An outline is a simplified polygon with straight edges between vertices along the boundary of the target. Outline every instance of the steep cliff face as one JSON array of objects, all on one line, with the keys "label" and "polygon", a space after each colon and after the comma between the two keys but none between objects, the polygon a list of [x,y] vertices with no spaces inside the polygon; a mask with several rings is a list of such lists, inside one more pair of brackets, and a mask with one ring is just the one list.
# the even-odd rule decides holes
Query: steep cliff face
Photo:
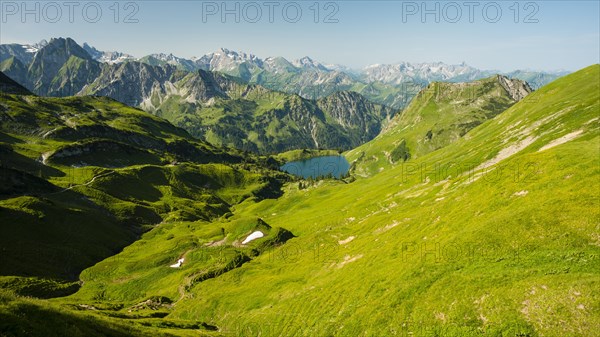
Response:
[{"label": "steep cliff face", "polygon": [[11,49],[4,48],[3,61],[0,65],[0,70],[36,94],[44,96],[69,96],[74,95],[97,77],[100,72],[102,64],[92,59],[90,55],[72,39],[56,38],[45,44],[39,44],[35,52],[19,53]]},{"label": "steep cliff face", "polygon": [[85,87],[79,94],[82,95],[92,95],[107,96],[115,99],[132,106],[137,106],[152,94],[157,86],[163,91],[167,90],[165,88],[173,79],[177,72],[175,68],[171,66],[159,67],[137,62],[127,62],[125,63],[111,65],[105,64],[102,70],[95,80]]},{"label": "steep cliff face", "polygon": [[6,75],[21,85],[31,90],[31,86],[26,84],[30,82],[27,75],[27,66],[15,56],[11,56],[0,63],[0,70]]},{"label": "steep cliff face", "polygon": [[382,124],[386,124],[395,112],[390,108],[372,103],[358,93],[346,91],[342,91],[333,94],[318,101],[318,105],[322,110],[327,112],[339,125],[348,130],[355,129],[363,140],[369,140],[373,138],[380,132]]}]

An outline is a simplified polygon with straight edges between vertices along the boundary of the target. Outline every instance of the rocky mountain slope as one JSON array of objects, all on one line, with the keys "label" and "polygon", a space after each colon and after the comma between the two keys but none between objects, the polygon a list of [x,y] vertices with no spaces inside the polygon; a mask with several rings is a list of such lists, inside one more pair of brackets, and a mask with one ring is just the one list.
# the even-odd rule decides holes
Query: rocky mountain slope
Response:
[{"label": "rocky mountain slope", "polygon": [[81,47],[73,39],[60,39],[53,39],[49,42],[44,44],[34,52],[30,52],[31,59],[18,55],[4,54],[0,59],[4,59],[0,65],[0,70],[33,92],[45,96],[72,96],[98,76],[103,64],[96,61]]},{"label": "rocky mountain slope", "polygon": [[[374,64],[361,69],[354,70],[338,65],[326,65],[307,56],[297,60],[289,61],[282,57],[270,57],[263,59],[248,53],[234,51],[223,48],[197,58],[186,59],[171,54],[157,53],[138,58],[119,52],[103,52],[85,43],[83,47],[95,61],[111,64],[132,61],[138,61],[152,65],[171,65],[181,70],[192,71],[201,70],[222,72],[239,78],[248,83],[261,85],[273,90],[297,94],[308,99],[319,99],[338,91],[354,91],[360,93],[371,101],[398,109],[404,108],[419,91],[429,83],[435,81],[462,82],[485,78],[499,72],[482,70],[464,64],[450,65],[440,62],[420,63]],[[550,73],[518,70],[503,74],[509,77],[528,81],[534,88],[538,88],[567,73],[568,72],[556,72]],[[27,66],[36,51],[47,42],[31,46],[11,45],[1,45],[0,50],[0,63],[16,54],[20,62]],[[0,69],[13,78],[17,78],[18,74],[4,67]],[[30,50],[26,54],[19,50]]]},{"label": "rocky mountain slope", "polygon": [[379,133],[382,124],[394,114],[394,110],[369,102],[358,94],[346,95],[344,100],[337,99],[341,94],[335,94],[325,100],[329,104],[320,104],[297,96],[271,91],[259,86],[246,84],[234,78],[216,73],[200,70],[190,73],[182,71],[171,65],[155,66],[137,62],[128,62],[122,64],[105,67],[96,80],[88,85],[80,94],[109,96],[163,117],[184,128],[196,136],[218,145],[224,145],[255,152],[279,152],[300,148],[332,148],[349,149],[373,138]]},{"label": "rocky mountain slope", "polygon": [[30,65],[26,69],[14,56],[1,63],[8,75],[24,80],[24,85],[37,94],[54,96],[85,95],[106,96],[164,117],[189,131],[195,136],[209,141],[214,144],[234,147],[255,152],[279,152],[301,148],[313,148],[350,149],[375,137],[386,122],[395,112],[391,109],[369,102],[359,94],[336,94],[325,99],[323,104],[293,95],[272,91],[256,85],[249,85],[237,78],[209,71],[195,70],[191,72],[166,60],[171,56],[163,55],[138,61],[107,63],[96,62],[86,50],[70,39],[53,39],[35,55]]},{"label": "rocky mountain slope", "polygon": [[81,46],[93,59],[99,62],[106,63],[119,63],[127,61],[132,61],[136,59],[136,58],[128,54],[115,51],[110,52],[104,51],[100,51],[94,47],[86,43]]},{"label": "rocky mountain slope", "polygon": [[34,95],[32,93],[22,86],[8,77],[4,73],[0,72],[0,92],[9,94],[32,95]]},{"label": "rocky mountain slope", "polygon": [[32,60],[36,53],[48,43],[45,39],[37,43],[29,45],[13,44],[0,44],[0,63],[11,57],[14,57],[24,64],[29,64]]}]

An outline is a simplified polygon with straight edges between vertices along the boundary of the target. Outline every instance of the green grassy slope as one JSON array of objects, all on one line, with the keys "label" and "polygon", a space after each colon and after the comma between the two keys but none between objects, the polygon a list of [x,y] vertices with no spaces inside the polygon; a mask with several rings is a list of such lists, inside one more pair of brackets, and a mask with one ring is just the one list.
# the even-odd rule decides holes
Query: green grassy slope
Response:
[{"label": "green grassy slope", "polygon": [[[454,142],[470,130],[507,109],[517,101],[510,94],[501,84],[498,76],[467,83],[450,83],[434,82],[420,92],[403,112],[395,117],[375,140],[348,152],[348,156],[351,161],[355,161],[357,175],[368,175],[390,166],[390,164],[416,158]],[[515,81],[516,85],[522,83]]]},{"label": "green grassy slope", "polygon": [[139,318],[126,321],[119,317],[103,316],[97,315],[93,316],[85,314],[85,308],[81,306],[63,307],[50,304],[46,301],[20,297],[9,291],[0,288],[0,333],[4,336],[46,336],[50,337],[69,336],[77,337],[106,336],[120,337],[133,336],[218,336],[213,332],[214,328],[200,322],[186,322],[173,320],[169,321],[159,318]]}]

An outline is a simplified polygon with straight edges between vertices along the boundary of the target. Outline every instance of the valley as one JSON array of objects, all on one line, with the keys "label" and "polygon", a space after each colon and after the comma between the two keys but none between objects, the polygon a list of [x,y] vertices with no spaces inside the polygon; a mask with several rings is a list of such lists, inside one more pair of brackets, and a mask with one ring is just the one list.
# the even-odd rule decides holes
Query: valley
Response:
[{"label": "valley", "polygon": [[[35,96],[6,77],[2,77],[2,187],[0,210],[2,247],[0,309],[0,331],[11,336],[23,331],[36,334],[83,336],[105,335],[226,336],[346,336],[429,335],[458,336],[499,335],[592,336],[600,325],[597,289],[599,270],[597,166],[599,133],[600,66],[594,65],[555,81],[534,92],[523,82],[494,77],[465,84],[433,83],[419,93],[403,113],[392,118],[379,137],[343,154],[350,162],[350,178],[307,180],[279,171],[284,162],[305,157],[301,152],[269,156],[209,145],[160,118],[105,97],[48,98]],[[327,154],[306,152],[309,158]],[[552,317],[560,312],[560,324]]]}]

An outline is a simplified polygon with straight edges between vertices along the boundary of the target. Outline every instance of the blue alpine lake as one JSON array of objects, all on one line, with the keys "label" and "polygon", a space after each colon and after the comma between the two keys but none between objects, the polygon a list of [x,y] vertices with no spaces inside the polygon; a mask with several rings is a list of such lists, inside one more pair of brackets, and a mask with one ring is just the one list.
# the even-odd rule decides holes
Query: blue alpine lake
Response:
[{"label": "blue alpine lake", "polygon": [[348,173],[350,165],[344,156],[322,156],[308,159],[289,162],[285,164],[280,169],[292,175],[300,176],[306,179],[310,177],[317,179],[332,176],[338,179]]}]

